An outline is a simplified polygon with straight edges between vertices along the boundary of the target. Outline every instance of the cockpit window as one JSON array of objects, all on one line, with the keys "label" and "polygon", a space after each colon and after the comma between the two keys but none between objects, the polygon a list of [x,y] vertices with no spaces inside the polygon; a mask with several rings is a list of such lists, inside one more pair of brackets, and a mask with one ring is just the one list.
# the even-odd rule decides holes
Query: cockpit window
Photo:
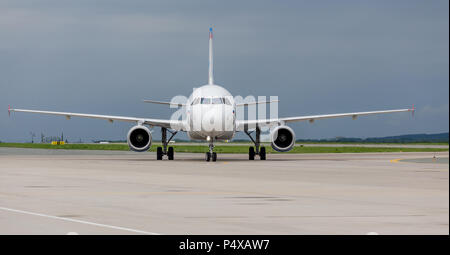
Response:
[{"label": "cockpit window", "polygon": [[192,101],[191,105],[194,105],[199,104],[200,100],[200,98],[196,98]]},{"label": "cockpit window", "polygon": [[209,98],[201,98],[201,104],[210,104],[211,103],[211,99]]},{"label": "cockpit window", "polygon": [[197,103],[206,104],[221,104],[232,105],[230,99],[226,98],[227,97],[223,98],[223,97],[221,98],[197,98],[193,100],[192,105],[199,104]]},{"label": "cockpit window", "polygon": [[223,103],[223,98],[212,98],[212,104],[223,104],[224,102]]}]

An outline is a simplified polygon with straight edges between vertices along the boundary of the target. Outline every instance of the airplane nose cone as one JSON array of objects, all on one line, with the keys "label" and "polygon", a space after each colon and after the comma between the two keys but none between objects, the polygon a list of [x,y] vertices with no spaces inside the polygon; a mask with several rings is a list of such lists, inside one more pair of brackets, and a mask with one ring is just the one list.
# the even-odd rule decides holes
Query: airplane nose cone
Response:
[{"label": "airplane nose cone", "polygon": [[205,111],[202,112],[202,129],[207,132],[209,132],[208,135],[215,136],[219,135],[226,131],[232,131],[233,129],[232,125],[233,119],[233,115],[231,106],[221,105],[216,106],[210,107]]}]

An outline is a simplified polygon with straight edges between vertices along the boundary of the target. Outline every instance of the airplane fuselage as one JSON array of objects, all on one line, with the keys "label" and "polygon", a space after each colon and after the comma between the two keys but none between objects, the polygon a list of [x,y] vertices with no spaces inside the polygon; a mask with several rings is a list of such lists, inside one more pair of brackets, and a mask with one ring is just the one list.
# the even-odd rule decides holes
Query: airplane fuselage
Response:
[{"label": "airplane fuselage", "polygon": [[232,96],[225,88],[217,85],[210,85],[208,84],[195,89],[189,98],[186,105],[186,127],[188,138],[195,140],[229,140],[233,138],[236,130],[235,121],[236,123],[236,105]]}]

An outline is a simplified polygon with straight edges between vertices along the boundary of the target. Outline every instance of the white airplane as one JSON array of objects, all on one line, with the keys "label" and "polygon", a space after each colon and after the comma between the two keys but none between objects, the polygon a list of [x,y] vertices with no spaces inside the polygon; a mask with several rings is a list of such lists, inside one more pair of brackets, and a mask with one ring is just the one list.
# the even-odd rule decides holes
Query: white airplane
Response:
[{"label": "white airplane", "polygon": [[[56,115],[65,116],[68,120],[72,117],[81,117],[103,119],[110,121],[125,121],[137,124],[128,131],[127,140],[130,150],[141,152],[149,150],[152,142],[152,136],[149,127],[160,127],[162,134],[162,147],[157,147],[157,160],[161,160],[165,154],[169,160],[174,160],[174,148],[167,145],[179,131],[187,132],[189,139],[207,141],[209,145],[209,150],[206,154],[205,161],[216,161],[218,155],[213,150],[215,141],[231,140],[237,132],[243,132],[248,135],[254,144],[254,146],[249,147],[249,160],[254,160],[257,154],[261,160],[266,160],[266,149],[260,145],[261,127],[271,127],[270,137],[272,148],[277,151],[284,152],[291,150],[295,143],[295,132],[285,124],[293,122],[306,121],[313,122],[319,119],[346,117],[351,117],[356,120],[356,116],[402,112],[415,112],[414,104],[411,109],[402,109],[362,112],[290,117],[249,120],[236,120],[236,108],[253,104],[267,104],[275,101],[261,101],[246,103],[237,103],[226,89],[214,83],[213,74],[213,39],[212,28],[209,30],[209,71],[208,84],[194,89],[186,103],[178,103],[149,100],[143,102],[183,107],[186,116],[182,120],[164,119],[157,119],[76,113],[18,109],[12,109],[8,105],[8,112],[23,112]],[[250,135],[255,131],[255,139]],[[167,131],[171,134],[168,139]]]}]

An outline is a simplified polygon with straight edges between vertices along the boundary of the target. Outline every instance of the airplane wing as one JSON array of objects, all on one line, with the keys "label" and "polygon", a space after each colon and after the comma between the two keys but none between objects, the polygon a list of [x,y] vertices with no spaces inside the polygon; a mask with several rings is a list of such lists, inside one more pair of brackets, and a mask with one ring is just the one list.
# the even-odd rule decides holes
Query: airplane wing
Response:
[{"label": "airplane wing", "polygon": [[414,113],[415,109],[414,106],[410,109],[400,109],[390,110],[374,111],[364,112],[342,113],[336,114],[314,115],[306,116],[290,117],[274,119],[245,120],[236,121],[236,130],[241,131],[248,129],[256,128],[256,126],[261,126],[259,127],[267,126],[282,125],[286,123],[302,121],[308,121],[312,123],[316,120],[321,119],[333,118],[346,117],[352,117],[352,119],[356,119],[359,116],[379,114],[395,113],[400,112],[410,112]]},{"label": "airplane wing", "polygon": [[77,113],[65,112],[43,111],[38,110],[18,109],[11,109],[9,106],[8,113],[13,112],[22,112],[43,114],[65,116],[67,120],[73,117],[80,117],[102,119],[110,121],[108,122],[118,121],[135,122],[136,124],[140,123],[141,124],[146,124],[152,126],[156,126],[174,129],[183,130],[184,128],[182,121],[176,120],[153,119],[145,118],[129,117],[119,116],[105,115],[89,114]]}]

